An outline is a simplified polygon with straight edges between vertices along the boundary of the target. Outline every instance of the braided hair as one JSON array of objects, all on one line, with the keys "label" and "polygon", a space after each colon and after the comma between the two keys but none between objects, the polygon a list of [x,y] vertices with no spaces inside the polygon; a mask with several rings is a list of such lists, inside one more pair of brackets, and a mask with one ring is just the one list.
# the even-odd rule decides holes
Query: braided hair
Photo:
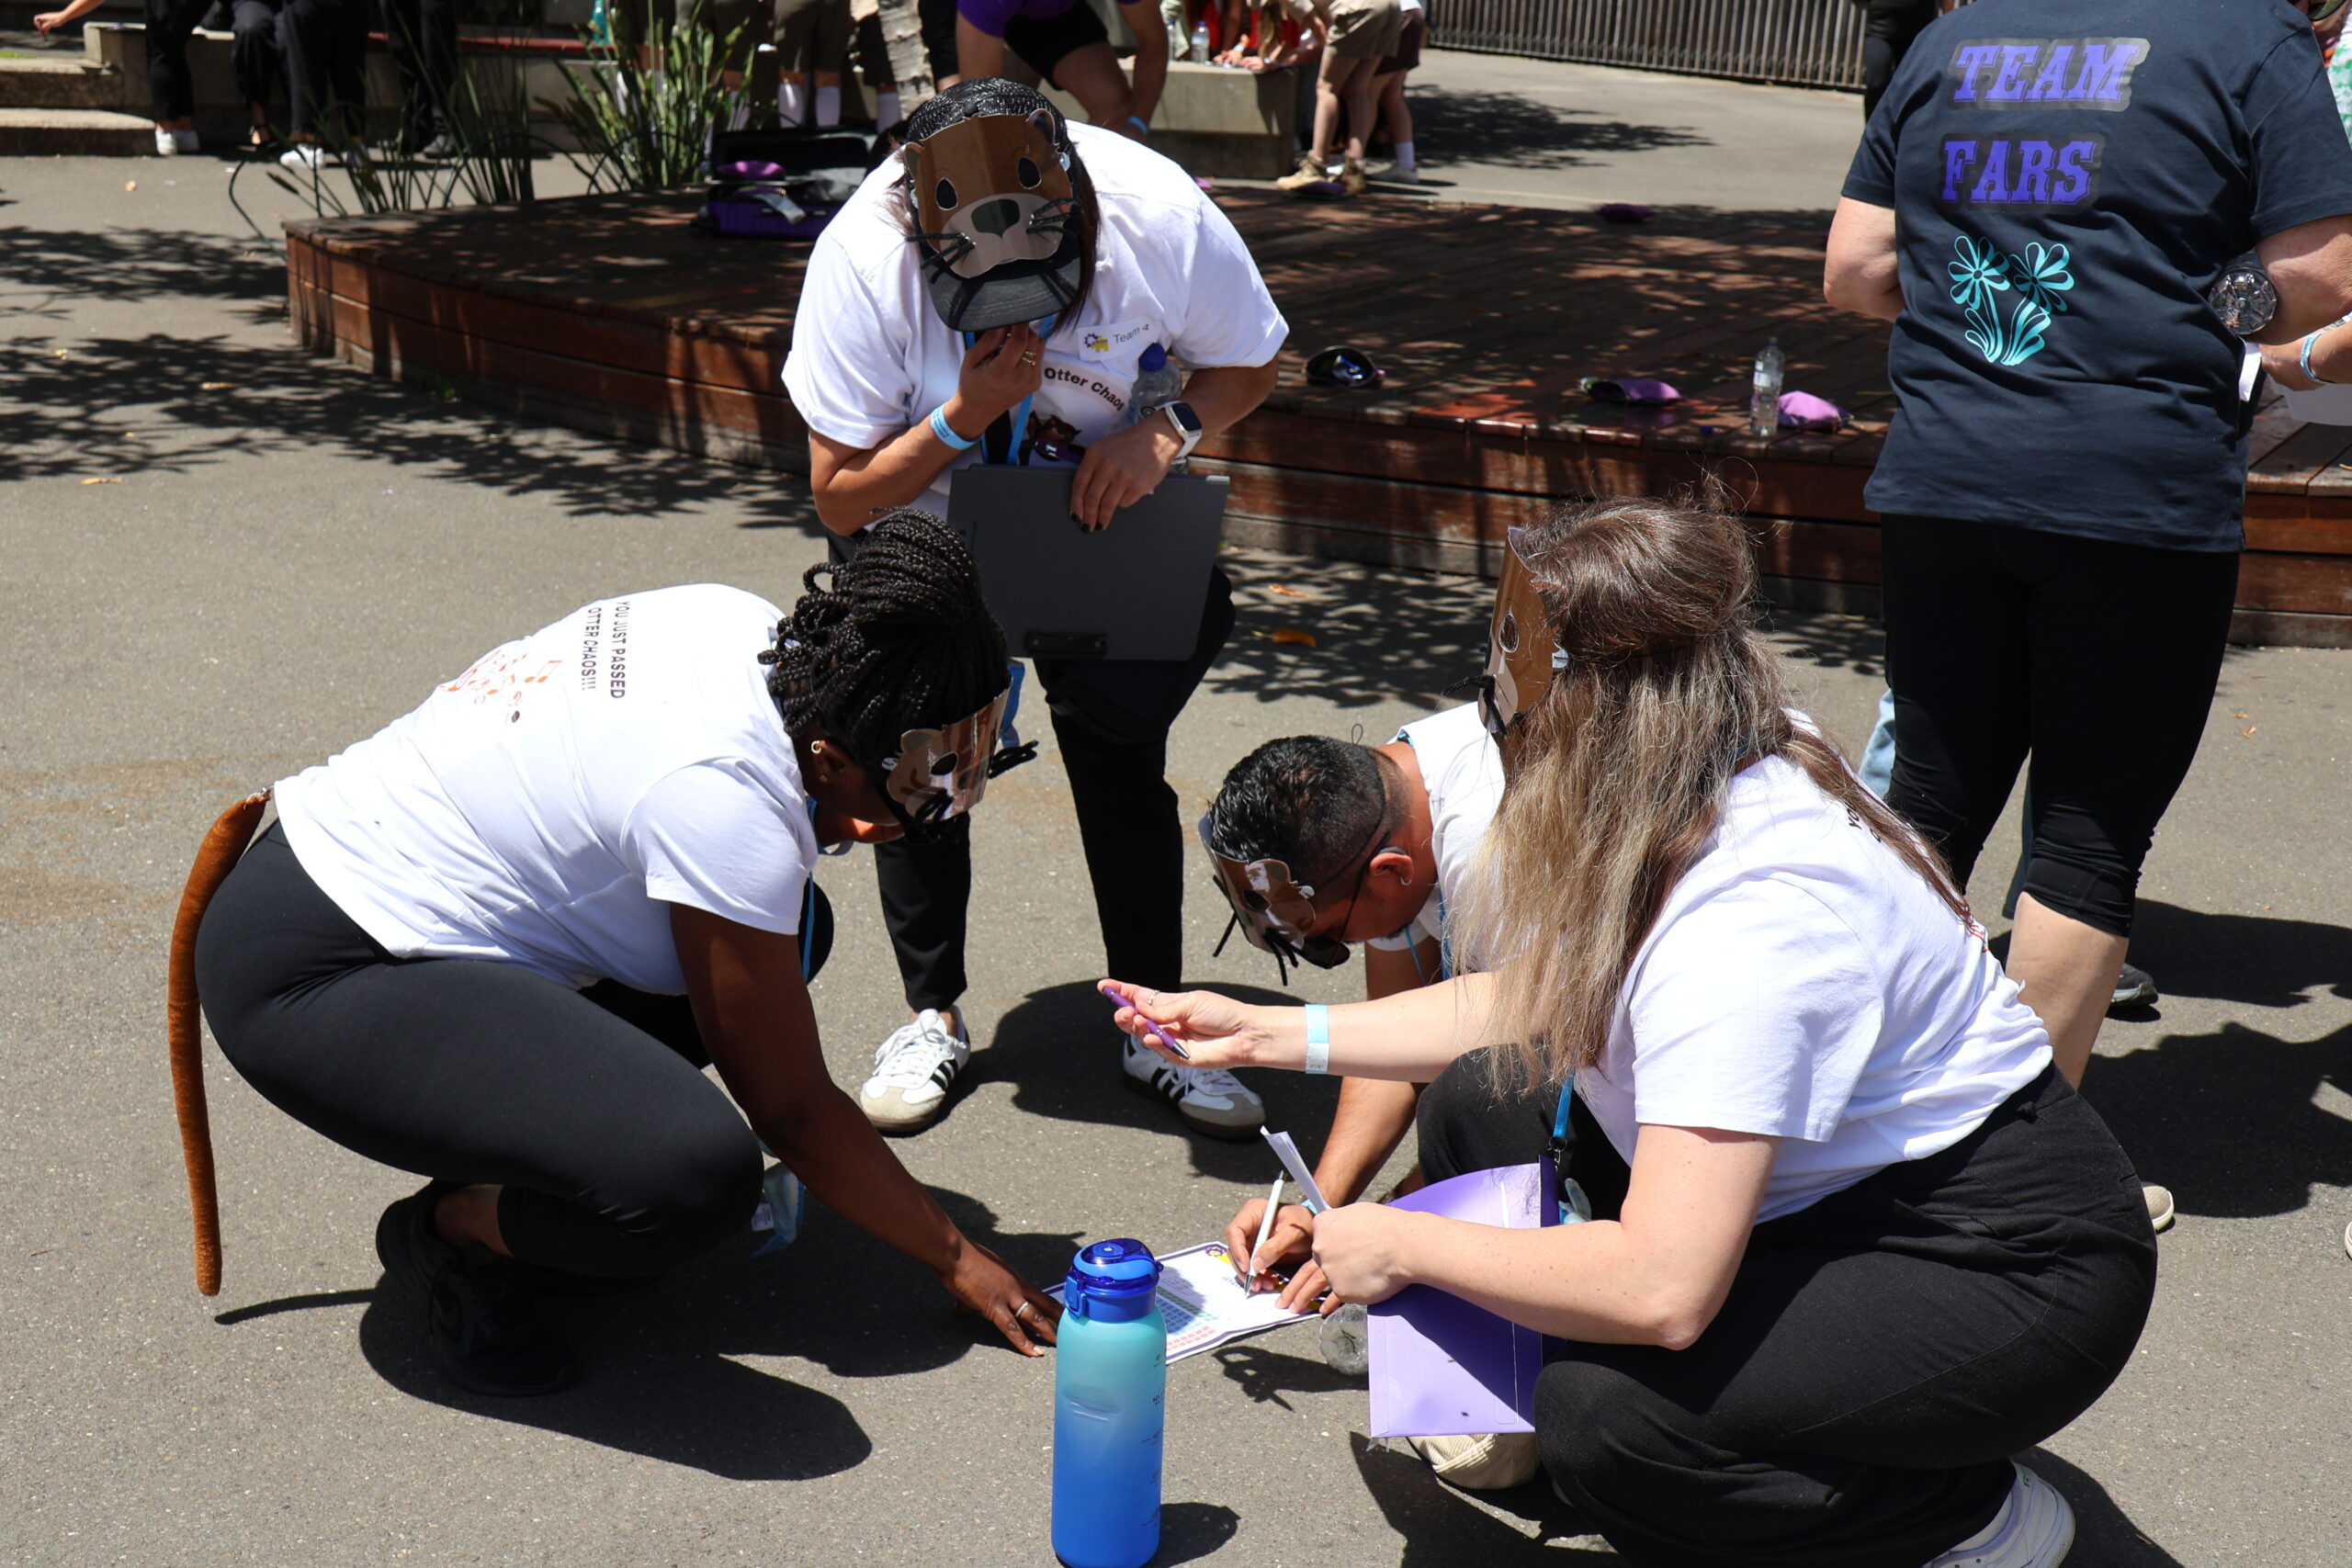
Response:
[{"label": "braided hair", "polygon": [[[804,593],[778,626],[776,645],[759,658],[772,668],[768,683],[788,732],[800,741],[820,733],[845,745],[858,761],[873,765],[898,752],[904,731],[949,725],[979,710],[1009,684],[1004,635],[983,602],[974,562],[958,535],[928,514],[909,510],[886,518],[863,534],[856,554],[843,563],[814,566],[803,576]],[[819,574],[831,574],[829,587],[818,587]]]},{"label": "braided hair", "polygon": [[1235,765],[1227,774],[1210,810],[1210,840],[1216,852],[1237,860],[1280,859],[1299,883],[1320,888],[1334,883],[1366,855],[1394,818],[1380,757],[1367,747],[1327,737],[1297,736],[1265,742]]}]

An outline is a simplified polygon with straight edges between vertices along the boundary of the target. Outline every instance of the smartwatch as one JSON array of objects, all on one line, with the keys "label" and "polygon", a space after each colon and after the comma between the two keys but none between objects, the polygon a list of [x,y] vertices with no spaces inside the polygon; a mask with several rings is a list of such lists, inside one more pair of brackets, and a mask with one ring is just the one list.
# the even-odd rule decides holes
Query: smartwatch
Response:
[{"label": "smartwatch", "polygon": [[1163,405],[1160,412],[1164,412],[1182,443],[1175,460],[1186,458],[1202,440],[1204,433],[1197,415],[1188,403],[1177,400]]}]

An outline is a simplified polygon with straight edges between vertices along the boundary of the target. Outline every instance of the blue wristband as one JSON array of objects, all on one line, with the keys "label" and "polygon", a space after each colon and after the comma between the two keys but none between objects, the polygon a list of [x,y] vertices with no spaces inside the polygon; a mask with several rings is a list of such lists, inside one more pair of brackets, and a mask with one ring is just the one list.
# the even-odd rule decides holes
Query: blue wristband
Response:
[{"label": "blue wristband", "polygon": [[1307,1074],[1320,1075],[1328,1073],[1329,1050],[1329,1008],[1322,1004],[1308,1004],[1305,1007],[1306,1043],[1304,1069]]},{"label": "blue wristband", "polygon": [[1140,117],[1131,114],[1126,118],[1126,123],[1133,125],[1148,139],[1149,133],[1149,124]]},{"label": "blue wristband", "polygon": [[944,444],[958,451],[967,450],[978,445],[982,437],[965,438],[956,434],[945,420],[944,405],[932,412],[928,423],[933,434]]},{"label": "blue wristband", "polygon": [[2299,370],[2306,378],[2317,385],[2332,385],[2315,373],[2311,365],[2312,353],[2319,339],[2337,323],[2330,323],[2306,335],[2302,342],[2299,357]]}]

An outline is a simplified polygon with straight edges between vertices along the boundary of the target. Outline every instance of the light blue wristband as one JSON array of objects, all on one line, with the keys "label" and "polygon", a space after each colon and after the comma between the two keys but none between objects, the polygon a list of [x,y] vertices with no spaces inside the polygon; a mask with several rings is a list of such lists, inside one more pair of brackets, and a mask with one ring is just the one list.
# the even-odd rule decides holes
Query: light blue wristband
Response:
[{"label": "light blue wristband", "polygon": [[1134,125],[1147,139],[1150,133],[1148,123],[1140,117],[1131,114],[1126,118],[1126,123]]},{"label": "light blue wristband", "polygon": [[982,437],[965,438],[956,434],[945,420],[944,405],[933,411],[928,422],[933,434],[944,444],[958,451],[967,450],[978,445]]},{"label": "light blue wristband", "polygon": [[2302,342],[2299,356],[2299,370],[2306,378],[2317,385],[2334,385],[2314,373],[2311,364],[2312,353],[2319,339],[2338,323],[2330,323],[2306,335]]},{"label": "light blue wristband", "polygon": [[1306,1041],[1304,1069],[1307,1074],[1319,1075],[1328,1074],[1329,1049],[1329,1008],[1322,1004],[1308,1004],[1305,1007]]}]

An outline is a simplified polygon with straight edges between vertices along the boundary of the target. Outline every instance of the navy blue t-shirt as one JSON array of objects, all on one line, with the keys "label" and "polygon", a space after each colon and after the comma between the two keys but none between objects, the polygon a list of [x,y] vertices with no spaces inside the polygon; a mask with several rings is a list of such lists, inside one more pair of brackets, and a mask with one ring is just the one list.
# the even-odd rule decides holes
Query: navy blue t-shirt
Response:
[{"label": "navy blue t-shirt", "polygon": [[1890,376],[1899,404],[1866,497],[1873,509],[2011,525],[2143,545],[2205,550],[2241,548],[2245,456],[2238,382],[2243,347],[2203,300],[2223,266],[2264,237],[2312,220],[2352,213],[2352,157],[2307,19],[2279,0],[1980,0],[1931,23],[1907,53],[1867,130],[1843,190],[1847,197],[1895,210],[1904,310],[1890,338]]}]

